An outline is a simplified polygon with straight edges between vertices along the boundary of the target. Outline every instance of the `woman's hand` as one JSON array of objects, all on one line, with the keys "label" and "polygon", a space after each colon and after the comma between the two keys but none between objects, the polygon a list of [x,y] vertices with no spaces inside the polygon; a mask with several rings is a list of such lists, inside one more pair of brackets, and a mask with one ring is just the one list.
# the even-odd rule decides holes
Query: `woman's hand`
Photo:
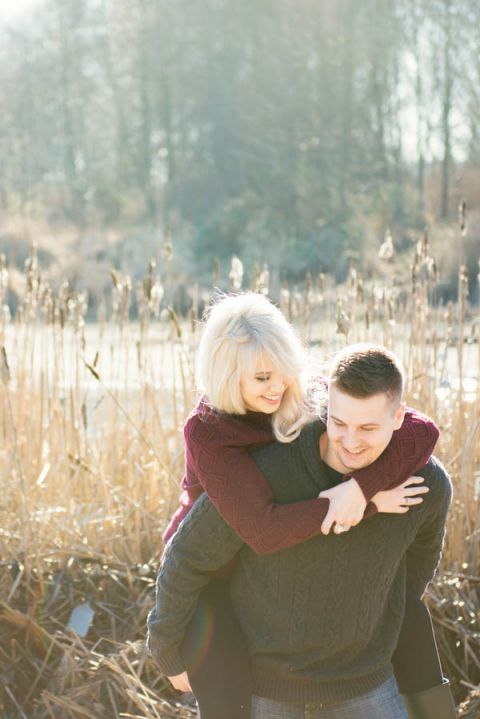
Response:
[{"label": "woman's hand", "polygon": [[423,502],[423,498],[419,496],[428,492],[429,488],[425,486],[417,486],[424,482],[423,477],[412,476],[402,484],[390,490],[378,492],[371,501],[375,503],[379,512],[388,513],[405,513],[413,506]]},{"label": "woman's hand", "polygon": [[188,679],[187,672],[184,672],[180,674],[172,677],[168,677],[169,680],[174,688],[179,691],[184,692],[192,692],[191,687]]},{"label": "woman's hand", "polygon": [[355,479],[352,478],[332,488],[321,492],[318,497],[330,499],[330,505],[326,516],[321,526],[321,530],[323,534],[328,535],[334,523],[342,527],[342,531],[346,531],[360,522],[363,516],[367,503],[363,492]]}]

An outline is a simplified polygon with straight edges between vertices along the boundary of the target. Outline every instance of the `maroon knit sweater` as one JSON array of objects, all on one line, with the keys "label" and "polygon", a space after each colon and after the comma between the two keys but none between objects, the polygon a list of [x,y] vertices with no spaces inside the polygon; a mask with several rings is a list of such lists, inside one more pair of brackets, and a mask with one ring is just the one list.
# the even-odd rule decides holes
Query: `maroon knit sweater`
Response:
[{"label": "maroon knit sweater", "polygon": [[[248,453],[274,441],[269,415],[249,412],[245,415],[230,415],[215,411],[202,399],[190,415],[184,427],[185,449],[185,476],[182,483],[183,492],[180,498],[180,505],[169,524],[163,536],[165,543],[170,539],[199,496],[205,492],[224,519],[254,552],[264,555],[299,544],[319,534],[329,506],[328,498],[317,498],[290,504],[276,504],[269,483]],[[426,464],[438,439],[439,431],[432,419],[408,407],[401,428],[394,432],[389,445],[374,463],[353,473],[368,502],[364,516],[369,516],[378,510],[370,500],[377,492],[397,486]]]}]

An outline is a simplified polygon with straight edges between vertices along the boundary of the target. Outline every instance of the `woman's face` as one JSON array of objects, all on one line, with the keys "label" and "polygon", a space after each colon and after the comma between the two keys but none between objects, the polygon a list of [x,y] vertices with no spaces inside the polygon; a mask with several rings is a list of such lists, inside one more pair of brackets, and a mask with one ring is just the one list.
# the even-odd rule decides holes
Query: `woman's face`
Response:
[{"label": "woman's face", "polygon": [[272,362],[266,359],[260,359],[257,364],[253,373],[244,373],[241,378],[240,385],[242,397],[248,410],[270,414],[274,413],[280,407],[285,391],[291,383],[291,378],[285,377],[273,366]]}]

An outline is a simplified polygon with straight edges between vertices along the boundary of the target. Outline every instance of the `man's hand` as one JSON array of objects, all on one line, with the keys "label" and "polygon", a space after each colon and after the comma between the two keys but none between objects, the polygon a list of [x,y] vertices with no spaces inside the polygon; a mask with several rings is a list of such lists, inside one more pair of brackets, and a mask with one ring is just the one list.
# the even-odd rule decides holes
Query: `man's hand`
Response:
[{"label": "man's hand", "polygon": [[167,677],[175,689],[182,692],[191,692],[192,690],[188,679],[187,672],[184,672],[180,674],[172,677]]},{"label": "man's hand", "polygon": [[351,478],[333,488],[320,492],[319,497],[330,499],[330,505],[326,516],[321,526],[321,530],[323,534],[328,535],[334,523],[342,525],[344,531],[357,524],[361,521],[367,504],[365,497],[360,487],[355,479]]},{"label": "man's hand", "polygon": [[388,491],[380,491],[370,500],[375,503],[379,512],[388,513],[406,513],[410,507],[423,502],[422,496],[417,496],[428,492],[429,488],[425,486],[417,486],[423,483],[424,479],[422,477],[412,476],[402,484]]}]

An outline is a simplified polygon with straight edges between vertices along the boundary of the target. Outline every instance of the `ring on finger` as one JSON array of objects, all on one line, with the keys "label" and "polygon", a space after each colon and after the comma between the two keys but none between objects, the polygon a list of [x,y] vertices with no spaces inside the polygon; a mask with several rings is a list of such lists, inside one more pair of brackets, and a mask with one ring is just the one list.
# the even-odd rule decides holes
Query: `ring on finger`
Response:
[{"label": "ring on finger", "polygon": [[345,532],[349,530],[349,528],[344,525],[340,523],[335,523],[334,530],[335,533],[338,534]]}]

